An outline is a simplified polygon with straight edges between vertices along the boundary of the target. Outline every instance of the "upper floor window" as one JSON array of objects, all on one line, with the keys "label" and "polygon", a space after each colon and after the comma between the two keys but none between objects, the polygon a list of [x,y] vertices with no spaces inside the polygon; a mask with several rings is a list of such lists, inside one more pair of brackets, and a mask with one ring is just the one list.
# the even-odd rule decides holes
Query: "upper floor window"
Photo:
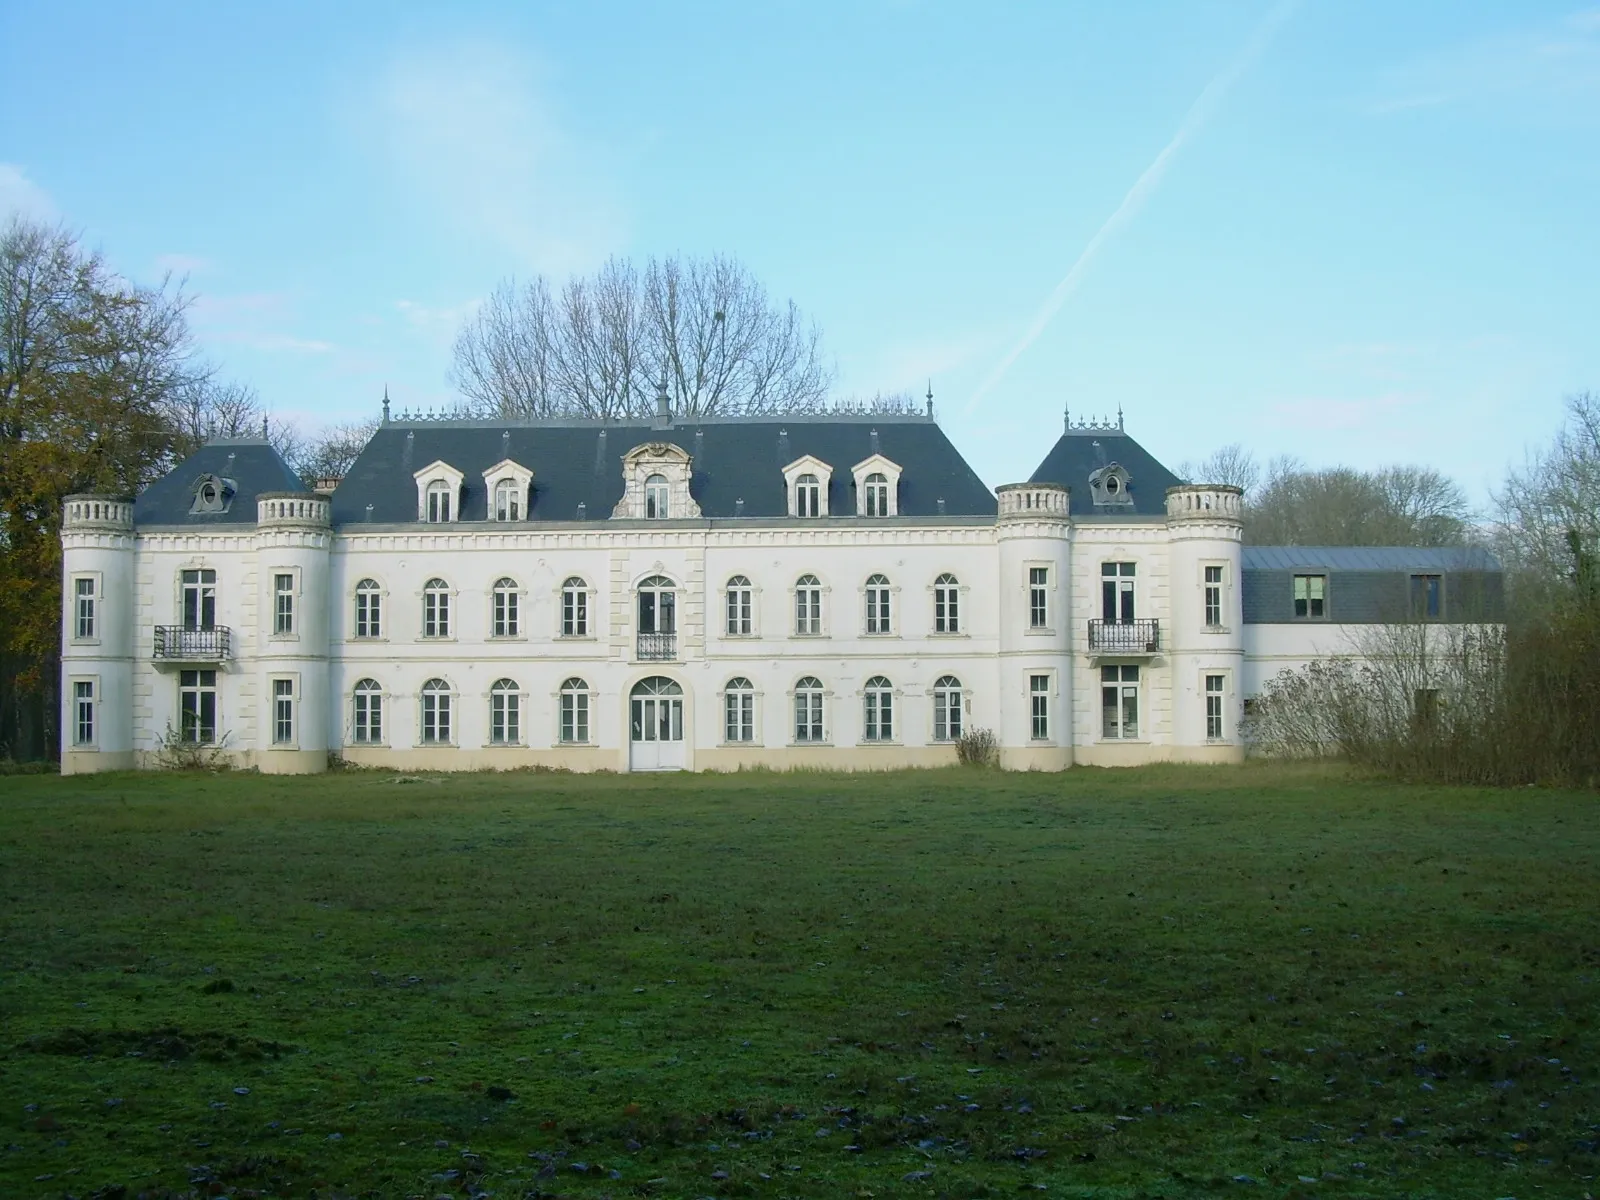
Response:
[{"label": "upper floor window", "polygon": [[493,683],[490,693],[490,743],[508,745],[518,744],[521,740],[520,713],[520,690],[514,679],[502,678]]},{"label": "upper floor window", "polygon": [[520,631],[519,608],[520,593],[516,581],[507,576],[496,581],[492,594],[492,614],[491,631],[493,637],[518,637]]},{"label": "upper floor window", "polygon": [[1222,613],[1223,567],[1219,565],[1209,565],[1204,568],[1204,620],[1208,627],[1217,628],[1223,625]]},{"label": "upper floor window", "polygon": [[1327,579],[1325,575],[1296,575],[1293,579],[1293,594],[1294,616],[1298,618],[1323,618],[1326,614],[1326,589]]},{"label": "upper floor window", "polygon": [[566,637],[589,637],[588,591],[586,583],[582,578],[574,576],[566,579],[562,586],[562,603],[561,636]]},{"label": "upper floor window", "polygon": [[452,487],[447,481],[436,480],[427,485],[425,496],[424,521],[431,523],[443,523],[452,521],[453,504]]},{"label": "upper floor window", "polygon": [[451,617],[451,592],[448,584],[440,578],[432,578],[425,586],[423,596],[423,636],[429,638],[446,638],[450,637]]},{"label": "upper floor window", "polygon": [[888,634],[892,632],[890,607],[891,599],[891,587],[887,578],[881,574],[875,574],[867,580],[865,591],[866,603],[866,634]]},{"label": "upper floor window", "polygon": [[958,741],[962,737],[963,699],[962,685],[957,677],[946,675],[937,679],[934,685],[934,740],[939,741]]},{"label": "upper floor window", "polygon": [[749,636],[753,629],[753,590],[749,579],[741,574],[729,578],[726,588],[726,633],[730,636]]},{"label": "upper floor window", "polygon": [[275,635],[292,635],[295,631],[295,581],[292,573],[279,573],[274,575],[274,621],[273,630]]},{"label": "upper floor window", "polygon": [[1102,567],[1102,618],[1109,623],[1132,623],[1136,618],[1134,585],[1136,564],[1131,562],[1103,562]]},{"label": "upper floor window", "polygon": [[421,693],[421,741],[426,744],[449,744],[452,739],[452,717],[453,697],[449,684],[442,679],[432,678],[424,686]]},{"label": "upper floor window", "polygon": [[369,578],[360,581],[355,590],[355,637],[360,638],[377,638],[381,636],[382,621],[381,612],[381,589],[376,581]]},{"label": "upper floor window", "polygon": [[864,484],[864,516],[890,516],[889,495],[890,486],[887,476],[881,472],[874,472],[866,476]]},{"label": "upper floor window", "polygon": [[724,740],[729,743],[754,741],[754,690],[749,678],[735,677],[728,681],[724,692],[725,704],[725,723]]},{"label": "upper floor window", "polygon": [[795,725],[795,742],[820,742],[824,740],[824,719],[823,706],[824,692],[821,682],[814,677],[806,676],[796,683],[794,693]]},{"label": "upper floor window", "polygon": [[815,474],[807,473],[799,476],[795,483],[796,501],[796,515],[802,517],[816,517],[821,515],[821,488],[819,479]]},{"label": "upper floor window", "polygon": [[515,479],[501,479],[494,485],[494,519],[498,521],[518,521],[522,519],[522,499],[520,482]]},{"label": "upper floor window", "polygon": [[355,685],[352,695],[352,741],[358,744],[377,744],[383,741],[383,700],[381,686],[374,680],[365,677]]},{"label": "upper floor window", "polygon": [[657,575],[642,580],[638,586],[638,633],[668,635],[676,633],[675,613],[676,609],[676,585],[666,577]]},{"label": "upper floor window", "polygon": [[1438,620],[1442,614],[1443,576],[1438,574],[1419,574],[1410,576],[1411,612],[1413,619],[1428,620]]},{"label": "upper floor window", "polygon": [[210,569],[189,569],[181,572],[181,610],[183,627],[187,630],[209,630],[215,628],[216,616],[216,572]]},{"label": "upper floor window", "polygon": [[670,517],[670,488],[667,478],[660,474],[651,474],[645,482],[645,518],[650,519],[664,519]]},{"label": "upper floor window", "polygon": [[885,676],[874,676],[867,681],[864,690],[864,739],[870,741],[888,741],[893,739],[893,690],[890,681]]},{"label": "upper floor window", "polygon": [[560,712],[559,741],[570,744],[584,744],[590,741],[590,726],[589,689],[585,680],[573,676],[561,684],[559,706]]},{"label": "upper floor window", "polygon": [[960,633],[959,596],[959,586],[956,577],[948,572],[937,576],[934,587],[934,632],[944,634]]},{"label": "upper floor window", "polygon": [[813,636],[822,634],[822,587],[816,576],[807,573],[797,580],[795,588],[795,634]]},{"label": "upper floor window", "polygon": [[96,581],[93,577],[77,577],[74,581],[74,637],[79,640],[93,639],[96,635],[97,604]]},{"label": "upper floor window", "polygon": [[1030,567],[1029,575],[1030,629],[1044,629],[1048,627],[1048,594],[1049,572],[1047,567]]}]

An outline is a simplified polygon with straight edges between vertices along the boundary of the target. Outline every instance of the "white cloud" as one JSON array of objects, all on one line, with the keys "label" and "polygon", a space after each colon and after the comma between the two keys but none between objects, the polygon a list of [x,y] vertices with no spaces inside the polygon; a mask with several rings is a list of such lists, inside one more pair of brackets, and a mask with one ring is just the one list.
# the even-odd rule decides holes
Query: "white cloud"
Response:
[{"label": "white cloud", "polygon": [[509,254],[511,269],[564,273],[590,269],[620,243],[622,219],[584,151],[563,130],[528,61],[499,45],[467,41],[412,50],[395,56],[376,84],[376,112],[386,153],[409,193],[424,198],[457,233]]},{"label": "white cloud", "polygon": [[52,222],[58,218],[58,210],[47,192],[29,178],[24,168],[16,164],[0,162],[0,219],[7,219],[13,215]]}]

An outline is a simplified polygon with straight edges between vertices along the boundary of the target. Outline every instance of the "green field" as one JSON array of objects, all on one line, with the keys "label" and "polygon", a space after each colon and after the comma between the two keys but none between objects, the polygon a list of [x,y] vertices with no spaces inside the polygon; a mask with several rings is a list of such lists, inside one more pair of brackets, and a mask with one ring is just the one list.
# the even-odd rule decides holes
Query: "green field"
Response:
[{"label": "green field", "polygon": [[0,1195],[117,1195],[470,1196],[1069,1196],[1584,1196],[1600,1167],[1600,798],[1596,794],[1394,787],[1317,768],[1251,766],[1012,776],[974,770],[873,775],[588,776],[203,775],[0,778]]}]

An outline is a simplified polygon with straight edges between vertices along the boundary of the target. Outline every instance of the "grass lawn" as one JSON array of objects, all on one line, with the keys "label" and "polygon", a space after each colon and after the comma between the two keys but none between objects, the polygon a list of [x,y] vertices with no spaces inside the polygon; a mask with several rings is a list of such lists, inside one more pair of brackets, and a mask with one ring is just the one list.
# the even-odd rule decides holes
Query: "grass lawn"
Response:
[{"label": "grass lawn", "polygon": [[1167,1196],[1580,1196],[1600,1189],[1600,798],[1594,794],[1403,787],[1356,780],[1332,769],[1254,766],[1015,775],[960,770],[879,775],[589,776],[199,775],[0,778],[0,1195],[593,1196]]}]

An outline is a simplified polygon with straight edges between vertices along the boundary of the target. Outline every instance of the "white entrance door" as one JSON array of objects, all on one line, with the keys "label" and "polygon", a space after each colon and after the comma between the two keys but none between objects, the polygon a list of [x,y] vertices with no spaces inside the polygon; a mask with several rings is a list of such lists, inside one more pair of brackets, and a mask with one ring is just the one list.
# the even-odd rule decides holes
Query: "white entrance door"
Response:
[{"label": "white entrance door", "polygon": [[672,680],[658,676],[645,679],[634,687],[630,700],[630,770],[639,771],[683,769],[686,761],[683,727],[683,695],[681,686]]}]

